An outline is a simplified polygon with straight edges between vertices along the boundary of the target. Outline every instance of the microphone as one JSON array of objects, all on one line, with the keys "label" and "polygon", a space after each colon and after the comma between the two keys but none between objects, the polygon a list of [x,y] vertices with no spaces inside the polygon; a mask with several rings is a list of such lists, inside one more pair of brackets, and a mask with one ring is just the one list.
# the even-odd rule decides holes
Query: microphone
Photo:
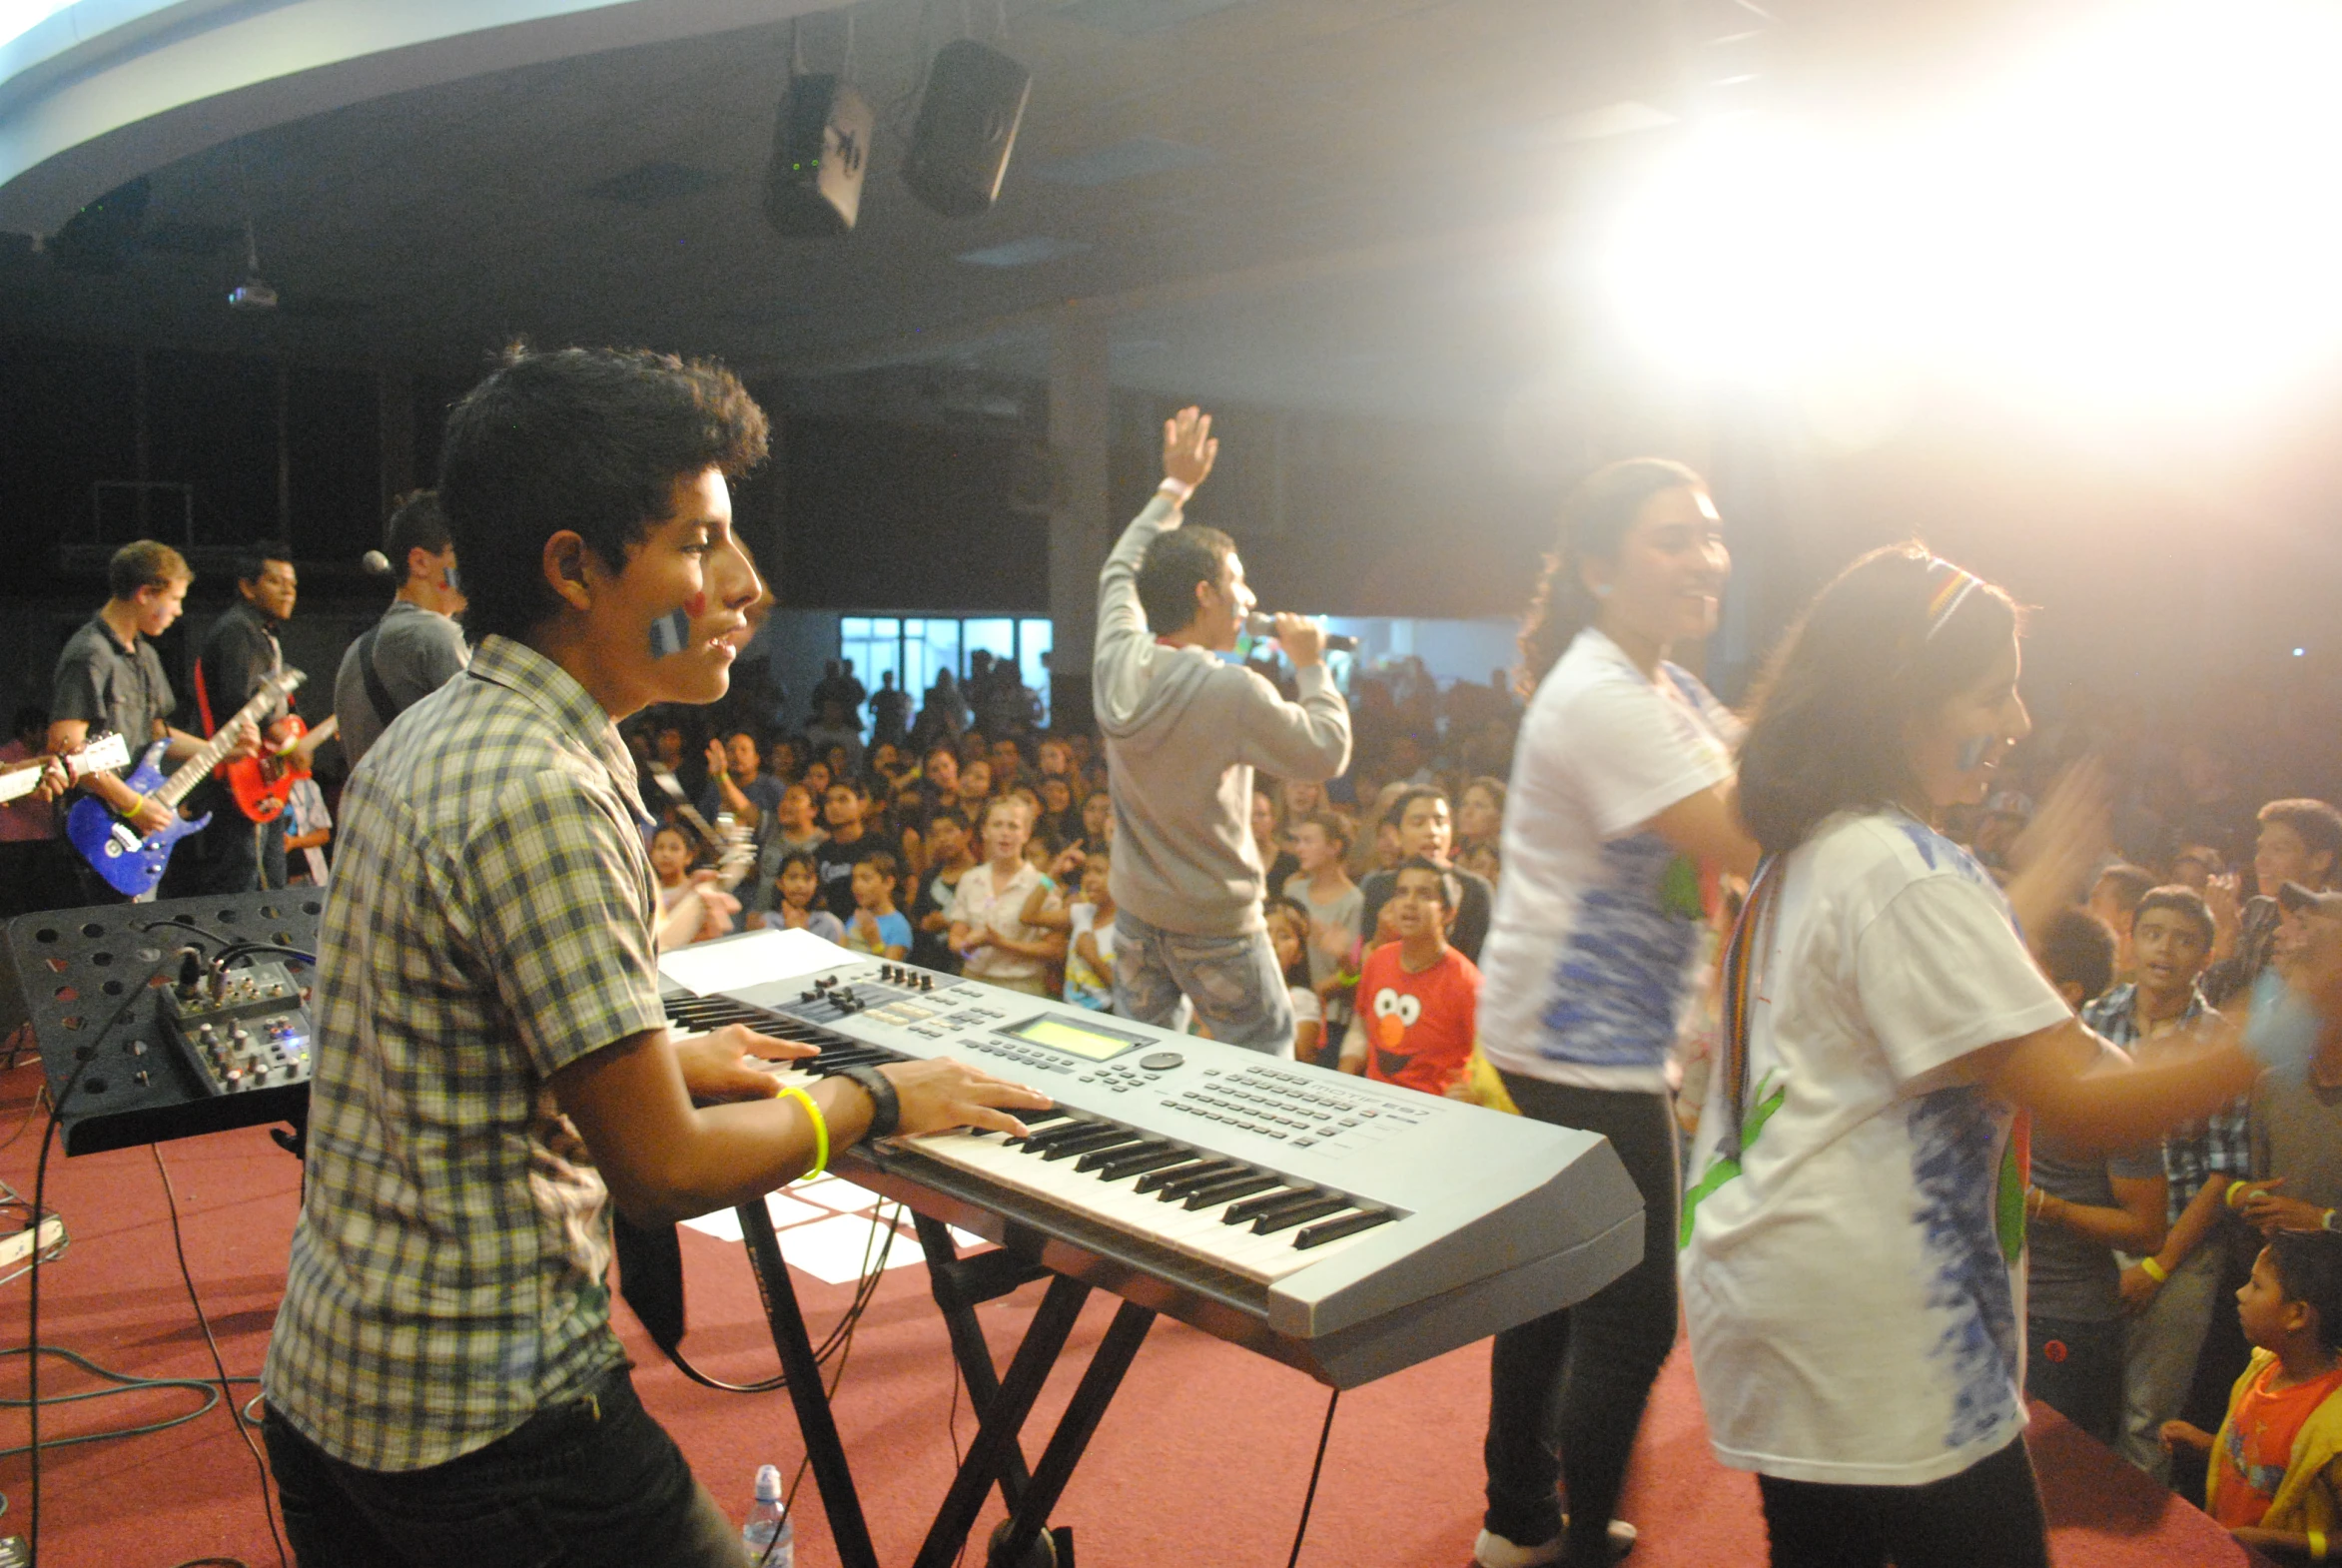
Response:
[{"label": "microphone", "polygon": [[389,576],[392,574],[392,566],[384,551],[370,549],[363,554],[360,560],[361,567],[370,575]]},{"label": "microphone", "polygon": [[[1275,632],[1275,620],[1272,614],[1255,610],[1247,616],[1245,631],[1255,638],[1272,638]],[[1326,633],[1323,638],[1323,645],[1326,651],[1355,652],[1357,648],[1357,638],[1346,634]]]}]

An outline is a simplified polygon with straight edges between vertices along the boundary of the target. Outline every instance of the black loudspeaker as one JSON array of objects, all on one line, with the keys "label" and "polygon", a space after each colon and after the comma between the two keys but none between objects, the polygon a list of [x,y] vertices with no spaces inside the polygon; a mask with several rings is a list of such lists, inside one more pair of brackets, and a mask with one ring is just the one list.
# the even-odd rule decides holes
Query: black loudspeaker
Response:
[{"label": "black loudspeaker", "polygon": [[1030,94],[1031,74],[1015,60],[974,40],[958,40],[940,49],[931,66],[910,150],[902,168],[902,178],[923,203],[946,217],[967,217],[987,212],[997,197]]},{"label": "black loudspeaker", "polygon": [[857,91],[834,74],[793,75],[779,110],[764,200],[764,215],[779,233],[793,237],[832,238],[850,232],[855,225],[873,128],[873,112]]}]

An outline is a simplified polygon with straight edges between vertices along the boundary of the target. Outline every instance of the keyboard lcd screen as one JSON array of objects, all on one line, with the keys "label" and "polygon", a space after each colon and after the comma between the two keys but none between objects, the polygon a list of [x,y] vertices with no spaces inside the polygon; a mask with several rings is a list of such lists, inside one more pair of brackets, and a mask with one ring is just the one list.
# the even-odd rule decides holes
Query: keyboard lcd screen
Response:
[{"label": "keyboard lcd screen", "polygon": [[1092,1061],[1105,1062],[1142,1044],[1129,1038],[1091,1030],[1058,1018],[1043,1016],[1002,1032],[1023,1040],[1055,1049]]}]

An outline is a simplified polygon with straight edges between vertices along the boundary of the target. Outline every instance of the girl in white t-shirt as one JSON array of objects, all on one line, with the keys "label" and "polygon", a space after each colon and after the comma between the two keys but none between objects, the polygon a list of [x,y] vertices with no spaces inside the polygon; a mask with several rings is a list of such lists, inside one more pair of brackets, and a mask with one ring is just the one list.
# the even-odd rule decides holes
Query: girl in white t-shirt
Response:
[{"label": "girl in white t-shirt", "polygon": [[[1729,563],[1716,510],[1699,476],[1677,463],[1640,458],[1600,469],[1572,497],[1522,639],[1525,680],[1534,687],[1519,739],[1501,827],[1503,877],[1480,958],[1479,1046],[1523,1115],[1605,1136],[1643,1196],[1644,1260],[1589,1299],[1497,1335],[1492,1354],[1486,1516],[1475,1550],[1481,1568],[1522,1568],[1553,1562],[1601,1568],[1634,1531],[1611,1518],[1651,1387],[1673,1343],[1678,1312],[1672,1252],[1678,1170],[1667,1074],[1670,1050],[1708,938],[1703,866],[1746,872],[1757,858],[1732,809],[1734,721],[1691,673],[1666,661],[1670,645],[1694,645],[1712,633]],[[1571,1505],[1566,1531],[1556,1495],[1557,1471]]]},{"label": "girl in white t-shirt", "polygon": [[1704,1410],[1719,1460],[1759,1474],[1774,1563],[2046,1568],[2043,1513],[2024,1448],[2022,1260],[2028,1120],[2064,1143],[2128,1147],[2231,1101],[2254,1081],[2254,1061],[2231,1041],[2184,1048],[2150,1066],[2093,1074],[2101,1050],[2028,958],[2018,916],[2068,901],[2101,840],[2090,778],[2067,782],[2036,819],[2041,849],[2002,894],[1986,871],[1929,824],[1943,808],[1983,799],[1998,761],[2031,727],[2018,693],[2017,615],[2005,594],[1912,544],[1870,553],[1824,590],[1782,646],[1741,754],[1739,809],[1767,854],[1724,958],[1724,1023],[1682,1211],[1682,1290]]}]

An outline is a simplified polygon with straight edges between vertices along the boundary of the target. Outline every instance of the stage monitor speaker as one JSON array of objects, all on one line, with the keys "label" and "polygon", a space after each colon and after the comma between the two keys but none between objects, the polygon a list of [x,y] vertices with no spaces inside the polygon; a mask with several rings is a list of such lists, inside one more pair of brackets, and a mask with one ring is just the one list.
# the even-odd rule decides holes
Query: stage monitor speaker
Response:
[{"label": "stage monitor speaker", "polygon": [[781,235],[822,238],[845,235],[855,226],[873,127],[873,112],[858,92],[835,74],[794,74],[780,105],[764,200],[764,216]]},{"label": "stage monitor speaker", "polygon": [[944,46],[932,63],[902,178],[923,203],[946,217],[973,217],[988,210],[996,200],[1030,93],[1031,75],[1019,62],[978,42],[963,39]]}]

